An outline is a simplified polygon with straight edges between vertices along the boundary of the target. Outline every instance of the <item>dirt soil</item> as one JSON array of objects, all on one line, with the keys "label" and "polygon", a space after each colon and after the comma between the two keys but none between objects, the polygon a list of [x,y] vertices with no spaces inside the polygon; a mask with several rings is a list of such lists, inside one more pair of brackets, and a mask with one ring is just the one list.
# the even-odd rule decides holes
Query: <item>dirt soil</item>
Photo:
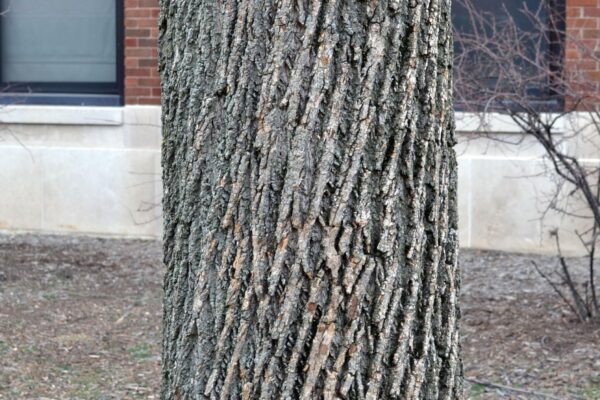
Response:
[{"label": "dirt soil", "polygon": [[[161,263],[160,243],[149,241],[115,240],[63,236],[0,235],[0,399],[157,399],[160,380],[161,281],[164,269]],[[467,396],[473,399],[600,399],[600,327],[577,323],[530,265],[533,258],[549,272],[556,264],[554,258],[479,251],[462,251],[463,282],[462,311],[464,370],[468,379]],[[582,260],[574,260],[581,269]]]}]

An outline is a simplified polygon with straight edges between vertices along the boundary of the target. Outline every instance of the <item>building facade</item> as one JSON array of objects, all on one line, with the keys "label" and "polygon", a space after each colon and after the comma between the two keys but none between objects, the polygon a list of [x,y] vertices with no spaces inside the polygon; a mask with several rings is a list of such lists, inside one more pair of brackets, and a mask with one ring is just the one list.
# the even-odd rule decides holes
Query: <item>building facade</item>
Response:
[{"label": "building facade", "polygon": [[[0,180],[0,230],[17,232],[76,233],[100,235],[155,238],[161,236],[160,207],[160,84],[157,65],[158,0],[0,0],[0,73],[2,88],[0,92]],[[493,118],[489,126],[497,134],[524,142],[518,147],[471,136],[477,128],[471,115],[457,113],[458,151],[460,168],[459,191],[461,238],[463,246],[520,251],[553,252],[553,245],[546,232],[558,226],[571,231],[572,222],[556,215],[540,220],[544,205],[540,194],[553,183],[546,177],[533,178],[544,166],[542,149],[523,135],[518,128],[502,117]],[[579,37],[591,48],[600,49],[600,0],[557,0],[556,5],[565,14],[567,34]],[[593,81],[600,82],[600,65],[593,56],[587,55],[575,44],[565,40],[565,66],[581,69]],[[600,154],[581,154],[592,163],[599,161]],[[565,120],[565,131],[582,122]],[[577,253],[577,242],[572,239],[566,248]],[[507,7],[515,7],[523,1],[505,0]],[[496,8],[497,1],[481,1]]]},{"label": "building facade", "polygon": [[0,184],[4,191],[0,199],[0,230],[25,232],[77,233],[139,237],[158,237],[160,233],[160,89],[157,65],[158,0],[1,0],[0,7],[3,15],[0,24],[0,74],[3,88],[0,92]]}]

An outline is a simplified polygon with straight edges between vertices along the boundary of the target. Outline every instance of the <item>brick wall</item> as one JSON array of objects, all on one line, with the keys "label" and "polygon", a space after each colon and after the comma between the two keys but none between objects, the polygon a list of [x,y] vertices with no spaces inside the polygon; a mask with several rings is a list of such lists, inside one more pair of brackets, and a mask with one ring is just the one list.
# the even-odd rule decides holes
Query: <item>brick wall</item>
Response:
[{"label": "brick wall", "polygon": [[600,62],[597,61],[600,55],[600,0],[566,0],[567,30],[566,34],[567,38],[565,58],[565,71],[575,83],[575,90],[584,91],[595,99],[594,104],[599,102],[597,90],[600,86]]},{"label": "brick wall", "polygon": [[[125,104],[160,104],[160,83],[157,68],[157,39],[158,33],[157,20],[159,11],[158,0],[125,0]],[[566,0],[567,26],[567,36],[577,40],[567,40],[565,66],[567,71],[578,77],[574,78],[588,84],[595,83],[600,87],[600,64],[582,50],[582,46],[596,53],[597,58],[600,54],[600,0]]]},{"label": "brick wall", "polygon": [[157,22],[159,11],[158,0],[125,0],[125,104],[160,104],[160,82],[157,67],[157,45],[158,29]]}]

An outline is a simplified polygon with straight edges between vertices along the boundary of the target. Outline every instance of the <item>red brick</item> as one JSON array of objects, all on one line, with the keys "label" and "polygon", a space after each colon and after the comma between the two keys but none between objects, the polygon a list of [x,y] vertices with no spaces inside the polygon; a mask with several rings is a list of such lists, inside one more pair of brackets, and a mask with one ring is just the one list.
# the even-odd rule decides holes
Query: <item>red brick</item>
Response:
[{"label": "red brick", "polygon": [[150,18],[154,17],[152,9],[144,9],[130,8],[125,10],[125,17],[128,18]]},{"label": "red brick", "polygon": [[125,72],[127,77],[148,77],[152,76],[152,73],[153,69],[151,68],[127,68]]},{"label": "red brick", "polygon": [[160,105],[160,97],[139,97],[137,100],[137,104],[152,105]]},{"label": "red brick", "polygon": [[569,6],[566,11],[566,17],[569,18],[578,18],[582,16],[583,15],[582,8],[578,7],[573,7]]},{"label": "red brick", "polygon": [[573,19],[569,19],[569,27],[572,28],[597,28],[598,24],[598,19],[594,18],[571,18]]},{"label": "red brick", "polygon": [[596,29],[584,29],[582,33],[583,33],[582,37],[585,39],[599,39],[600,37],[600,30]]},{"label": "red brick", "polygon": [[577,62],[577,61],[572,63],[574,68],[575,68],[582,71],[595,71],[599,70],[599,65],[597,61],[591,60],[587,59],[589,60],[585,60]]},{"label": "red brick", "polygon": [[595,0],[568,0],[567,3],[567,7],[580,6],[597,6],[599,1]]},{"label": "red brick", "polygon": [[138,44],[136,44],[140,47],[149,47],[156,48],[158,44],[156,38],[139,38],[138,40]]},{"label": "red brick", "polygon": [[152,92],[150,88],[126,88],[125,90],[125,94],[131,96],[150,96]]},{"label": "red brick", "polygon": [[153,52],[154,49],[150,48],[127,47],[125,51],[126,58],[127,57],[136,57],[140,58],[145,57],[152,57],[154,53]]},{"label": "red brick", "polygon": [[147,67],[156,68],[158,64],[158,61],[154,58],[146,58],[142,59],[137,59],[140,67]]},{"label": "red brick", "polygon": [[136,20],[138,28],[139,27],[147,27],[151,28],[157,26],[158,22],[156,20],[148,18],[149,19],[145,19],[137,18]]},{"label": "red brick", "polygon": [[126,58],[125,61],[125,67],[128,68],[135,68],[140,66],[139,63],[140,60],[136,58]]},{"label": "red brick", "polygon": [[600,82],[600,71],[589,71],[591,72],[586,72],[586,75],[591,81]]},{"label": "red brick", "polygon": [[573,46],[568,46],[566,50],[566,54],[565,55],[567,59],[579,59],[581,56],[581,54],[579,50]]},{"label": "red brick", "polygon": [[130,28],[126,27],[125,32],[125,36],[128,37],[149,37],[151,33],[151,29],[142,29]]},{"label": "red brick", "polygon": [[600,16],[600,7],[589,7],[583,9],[583,16],[588,17],[599,18]]},{"label": "red brick", "polygon": [[[143,7],[154,8],[159,6],[158,1],[159,0],[139,0],[139,7]],[[582,0],[577,0],[580,1],[584,1]]]},{"label": "red brick", "polygon": [[156,78],[143,78],[139,79],[139,86],[144,87],[150,87],[152,88],[161,86],[160,85],[160,79]]}]

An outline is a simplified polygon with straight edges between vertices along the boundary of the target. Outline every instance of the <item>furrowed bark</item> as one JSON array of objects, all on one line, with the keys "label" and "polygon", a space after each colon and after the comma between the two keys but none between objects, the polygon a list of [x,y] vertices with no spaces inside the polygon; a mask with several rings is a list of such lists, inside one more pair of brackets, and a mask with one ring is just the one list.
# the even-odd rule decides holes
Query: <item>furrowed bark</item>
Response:
[{"label": "furrowed bark", "polygon": [[164,258],[167,268],[165,280],[162,399],[458,399],[462,393],[462,371],[458,333],[460,280],[457,259],[456,171],[451,94],[452,42],[450,24],[450,0],[362,1],[243,1],[161,0],[160,35],[160,67],[163,95]]}]

